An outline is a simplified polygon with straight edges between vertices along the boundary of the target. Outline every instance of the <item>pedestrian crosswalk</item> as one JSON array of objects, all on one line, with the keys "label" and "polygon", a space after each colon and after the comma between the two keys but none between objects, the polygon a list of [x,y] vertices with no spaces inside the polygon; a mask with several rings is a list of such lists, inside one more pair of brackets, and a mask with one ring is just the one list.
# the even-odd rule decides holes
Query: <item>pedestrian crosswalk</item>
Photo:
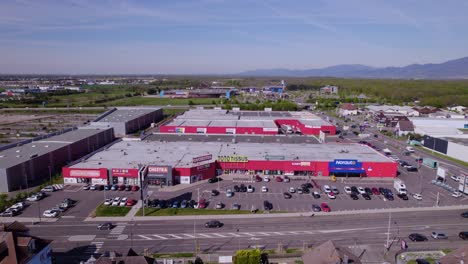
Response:
[{"label": "pedestrian crosswalk", "polygon": [[105,242],[91,242],[91,244],[86,248],[84,253],[87,254],[95,254],[99,252],[99,251],[102,247],[104,243]]},{"label": "pedestrian crosswalk", "polygon": [[64,185],[62,184],[54,184],[52,185],[55,190],[60,190],[64,188]]},{"label": "pedestrian crosswalk", "polygon": [[112,229],[111,230],[109,234],[114,236],[117,235],[121,235],[123,232],[126,226],[121,223],[117,223],[117,225]]},{"label": "pedestrian crosswalk", "polygon": [[210,233],[197,233],[189,234],[185,233],[175,234],[155,234],[135,235],[133,239],[146,240],[165,240],[188,239],[195,239],[193,238],[202,239],[215,239],[243,237],[247,238],[260,237],[285,236],[298,235],[306,235],[319,234],[321,231],[310,231],[290,231],[268,232],[234,232],[226,233],[222,232]]}]

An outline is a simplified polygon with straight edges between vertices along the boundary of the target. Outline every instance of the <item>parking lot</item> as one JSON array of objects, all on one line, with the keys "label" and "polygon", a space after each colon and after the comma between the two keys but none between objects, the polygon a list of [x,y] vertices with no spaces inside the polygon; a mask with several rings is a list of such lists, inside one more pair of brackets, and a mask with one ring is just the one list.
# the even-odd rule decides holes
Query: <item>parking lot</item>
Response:
[{"label": "parking lot", "polygon": [[75,205],[61,214],[61,217],[70,218],[83,218],[88,217],[93,210],[100,204],[103,203],[105,198],[124,197],[138,200],[139,196],[139,192],[121,191],[113,191],[83,190],[83,186],[65,186],[63,189],[52,192],[48,192],[46,197],[39,201],[32,202],[26,201],[26,208],[16,217],[26,217],[37,218],[42,215],[44,211],[60,204],[65,198],[69,198],[73,200],[77,201]]}]

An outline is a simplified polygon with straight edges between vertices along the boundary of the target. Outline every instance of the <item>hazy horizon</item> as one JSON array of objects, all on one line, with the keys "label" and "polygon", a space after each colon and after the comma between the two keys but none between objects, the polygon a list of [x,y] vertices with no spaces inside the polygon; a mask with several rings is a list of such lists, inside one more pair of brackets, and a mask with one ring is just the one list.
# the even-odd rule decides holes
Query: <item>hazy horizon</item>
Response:
[{"label": "hazy horizon", "polygon": [[448,2],[430,1],[371,1],[245,1],[210,0],[188,1],[152,1],[108,0],[96,1],[74,0],[48,0],[42,1],[22,0],[18,1],[5,1],[0,4],[0,74],[120,74],[227,75],[257,69],[312,69],[344,64],[359,64],[376,67],[404,66],[416,63],[439,63],[468,56],[468,40],[467,25],[468,2],[457,0]]}]

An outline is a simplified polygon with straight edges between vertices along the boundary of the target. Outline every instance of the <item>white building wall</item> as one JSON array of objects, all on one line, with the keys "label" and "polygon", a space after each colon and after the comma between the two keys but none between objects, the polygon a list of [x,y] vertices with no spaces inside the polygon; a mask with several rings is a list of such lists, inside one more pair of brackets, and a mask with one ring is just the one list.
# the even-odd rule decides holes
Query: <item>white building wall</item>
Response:
[{"label": "white building wall", "polygon": [[468,154],[467,156],[468,150],[468,146],[463,145],[448,141],[447,155],[449,156],[463,161],[468,162]]}]

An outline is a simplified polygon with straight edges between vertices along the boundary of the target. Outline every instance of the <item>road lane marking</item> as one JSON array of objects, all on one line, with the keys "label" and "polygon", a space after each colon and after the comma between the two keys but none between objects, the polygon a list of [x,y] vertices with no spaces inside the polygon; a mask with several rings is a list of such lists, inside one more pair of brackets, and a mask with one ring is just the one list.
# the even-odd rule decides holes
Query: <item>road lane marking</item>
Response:
[{"label": "road lane marking", "polygon": [[147,236],[141,235],[136,235],[147,240],[153,240],[153,239]]},{"label": "road lane marking", "polygon": [[211,234],[219,237],[223,237],[223,238],[227,236],[217,233],[209,233]]},{"label": "road lane marking", "polygon": [[169,236],[173,236],[171,237],[178,239],[182,239],[182,237],[172,234]]},{"label": "road lane marking", "polygon": [[159,235],[155,235],[153,234],[152,236],[162,239],[167,240],[165,239],[169,239],[167,238]]},{"label": "road lane marking", "polygon": [[270,236],[270,234],[265,232],[258,232],[256,233],[262,235],[266,236]]},{"label": "road lane marking", "polygon": [[245,232],[240,234],[244,234],[248,236],[255,236],[255,235],[251,233],[247,233]]},{"label": "road lane marking", "polygon": [[197,236],[201,236],[205,238],[213,238],[211,236],[204,234],[197,234]]},{"label": "road lane marking", "polygon": [[234,233],[228,233],[228,234],[233,236],[236,237],[242,237],[238,234]]},{"label": "road lane marking", "polygon": [[195,238],[195,236],[190,234],[182,234],[188,237],[189,238]]}]

